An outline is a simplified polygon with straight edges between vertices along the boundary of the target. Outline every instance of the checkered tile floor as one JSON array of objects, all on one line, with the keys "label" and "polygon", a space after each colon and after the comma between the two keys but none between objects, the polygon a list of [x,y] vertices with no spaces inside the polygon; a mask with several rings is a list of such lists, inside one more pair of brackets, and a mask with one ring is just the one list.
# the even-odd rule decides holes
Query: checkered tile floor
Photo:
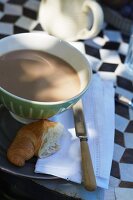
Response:
[{"label": "checkered tile floor", "polygon": [[[123,64],[125,57],[127,51],[129,38],[123,35],[117,30],[110,26],[104,23],[104,28],[97,37],[91,40],[80,41],[79,40],[77,44],[83,48],[87,58],[88,58],[94,72],[98,72],[103,76],[107,78],[113,79],[116,86],[116,93],[121,94],[130,99],[133,99],[133,79],[127,72]],[[112,166],[110,181],[110,186],[115,187],[125,187],[133,188],[133,112],[128,106],[118,102],[116,104],[115,117],[116,115],[115,136],[114,155],[113,159]],[[37,13],[39,6],[40,0],[0,0],[0,38],[16,33],[34,31],[42,31],[41,25],[38,22],[37,17]]]}]

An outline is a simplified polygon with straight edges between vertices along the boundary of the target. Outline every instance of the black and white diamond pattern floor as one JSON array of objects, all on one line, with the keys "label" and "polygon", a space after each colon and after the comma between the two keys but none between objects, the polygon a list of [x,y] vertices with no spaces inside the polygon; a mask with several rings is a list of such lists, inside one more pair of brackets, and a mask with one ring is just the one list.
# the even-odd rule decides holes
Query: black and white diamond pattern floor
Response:
[{"label": "black and white diamond pattern floor", "polygon": [[[125,56],[127,51],[129,38],[120,33],[120,32],[111,26],[105,23],[103,29],[98,36],[93,39],[82,41],[78,41],[75,45],[79,46],[85,54],[91,65],[94,72],[100,73],[104,77],[112,79],[116,82],[116,93],[121,94],[130,99],[133,99],[133,77],[128,73],[124,64]],[[115,136],[114,155],[112,165],[111,175],[110,180],[110,188],[109,192],[113,195],[114,190],[120,188],[133,188],[133,112],[128,106],[123,104],[119,102],[116,102],[115,116],[116,121],[115,128]],[[41,25],[38,22],[37,17],[37,13],[39,6],[40,0],[0,0],[0,38],[6,37],[6,36],[23,32],[42,31]]]}]

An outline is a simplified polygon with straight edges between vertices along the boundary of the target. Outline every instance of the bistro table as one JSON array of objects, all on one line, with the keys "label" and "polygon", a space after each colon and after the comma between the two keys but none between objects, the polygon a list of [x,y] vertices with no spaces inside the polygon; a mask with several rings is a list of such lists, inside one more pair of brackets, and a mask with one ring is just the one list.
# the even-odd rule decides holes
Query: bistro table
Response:
[{"label": "bistro table", "polygon": [[[54,192],[64,195],[61,199],[68,199],[69,197],[73,199],[110,200],[131,200],[133,195],[133,111],[129,105],[123,102],[115,100],[115,129],[114,150],[114,154],[112,162],[112,167],[110,177],[110,182],[108,190],[104,190],[99,188],[94,192],[87,192],[82,186],[78,184],[74,184],[67,181],[61,179],[53,180],[30,180],[37,187],[41,186],[41,190],[48,191],[56,191]],[[94,73],[98,73],[102,76],[107,79],[113,79],[115,87],[116,94],[121,95],[125,97],[130,101],[133,97],[133,77],[127,73],[126,68],[124,64],[125,56],[127,52],[129,37],[123,34],[118,30],[105,22],[102,30],[97,37],[83,41],[78,41],[73,43],[76,47],[82,51],[89,60],[92,67]],[[25,32],[43,31],[37,19],[37,14],[40,1],[36,0],[0,0],[0,38],[3,38],[9,35]]]}]

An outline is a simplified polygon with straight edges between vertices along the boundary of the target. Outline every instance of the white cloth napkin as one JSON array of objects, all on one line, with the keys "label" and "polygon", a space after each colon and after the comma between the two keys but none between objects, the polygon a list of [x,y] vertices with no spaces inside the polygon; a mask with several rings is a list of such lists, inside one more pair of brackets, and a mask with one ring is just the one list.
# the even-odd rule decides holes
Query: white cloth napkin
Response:
[{"label": "white cloth napkin", "polygon": [[[103,80],[97,75],[93,75],[92,81],[90,86],[86,93],[85,93],[82,98],[85,118],[86,126],[88,134],[88,141],[92,159],[94,170],[96,177],[97,186],[104,188],[108,188],[112,159],[113,155],[114,137],[115,122],[114,117],[115,117],[114,110],[114,90],[112,81]],[[38,159],[35,168],[35,173],[42,173],[49,174],[78,183],[82,182],[81,156],[80,153],[80,143],[78,139],[75,134],[74,122],[72,110],[68,110],[50,119],[57,121],[63,124],[65,128],[65,133],[61,140],[61,149],[56,153],[46,158]]]}]

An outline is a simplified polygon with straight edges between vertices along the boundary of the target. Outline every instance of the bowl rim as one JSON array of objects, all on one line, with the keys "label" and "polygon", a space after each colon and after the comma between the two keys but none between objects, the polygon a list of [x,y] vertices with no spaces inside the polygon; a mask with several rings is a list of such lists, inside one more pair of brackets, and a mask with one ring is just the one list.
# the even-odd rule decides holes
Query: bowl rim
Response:
[{"label": "bowl rim", "polygon": [[89,76],[88,81],[86,85],[83,90],[73,97],[65,100],[57,101],[49,101],[51,102],[43,101],[36,101],[17,96],[14,94],[6,90],[0,86],[0,90],[4,93],[12,97],[13,98],[18,99],[18,100],[32,104],[47,105],[56,105],[66,103],[74,100],[78,98],[84,94],[87,90],[89,86],[92,79],[92,70],[90,64],[87,59],[83,54],[83,53],[69,43],[65,41],[50,35],[47,35],[47,34],[40,31],[41,32],[37,31],[39,32],[23,33],[22,33],[10,35],[6,37],[1,39],[0,42],[3,42],[11,38],[13,38],[18,37],[24,35],[24,36],[29,35],[34,35],[32,34],[40,35],[44,35],[42,36],[47,37],[51,38],[50,37],[55,39],[59,42],[65,43],[63,44],[73,49],[82,55],[82,57],[88,66]]}]

